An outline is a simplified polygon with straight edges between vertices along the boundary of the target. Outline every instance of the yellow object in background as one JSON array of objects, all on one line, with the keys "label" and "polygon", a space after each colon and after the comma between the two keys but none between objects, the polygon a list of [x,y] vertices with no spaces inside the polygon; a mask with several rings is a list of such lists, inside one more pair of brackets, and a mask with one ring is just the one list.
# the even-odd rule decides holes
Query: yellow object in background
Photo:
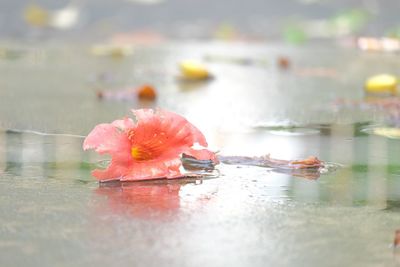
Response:
[{"label": "yellow object in background", "polygon": [[45,8],[35,4],[31,4],[25,7],[23,14],[23,17],[26,23],[32,26],[39,27],[51,27],[57,29],[64,30],[69,29],[75,26],[79,19],[80,11],[78,7],[72,4],[72,3],[60,9],[56,10],[49,10]]},{"label": "yellow object in background", "polygon": [[397,90],[398,80],[395,76],[387,74],[383,74],[379,75],[373,76],[366,81],[365,88],[366,91],[374,93],[388,93],[388,92],[394,95],[395,95]]},{"label": "yellow object in background", "polygon": [[25,9],[23,15],[24,18],[27,23],[33,26],[39,27],[43,27],[48,26],[50,17],[49,12],[45,9],[37,5],[31,4],[33,5],[28,5]]},{"label": "yellow object in background", "polygon": [[386,137],[389,138],[396,139],[400,139],[400,129],[398,128],[376,128],[374,129],[373,130],[373,134]]},{"label": "yellow object in background", "polygon": [[180,63],[180,67],[183,78],[195,80],[203,80],[211,78],[211,76],[209,72],[205,66],[200,63],[193,61],[184,61]]}]

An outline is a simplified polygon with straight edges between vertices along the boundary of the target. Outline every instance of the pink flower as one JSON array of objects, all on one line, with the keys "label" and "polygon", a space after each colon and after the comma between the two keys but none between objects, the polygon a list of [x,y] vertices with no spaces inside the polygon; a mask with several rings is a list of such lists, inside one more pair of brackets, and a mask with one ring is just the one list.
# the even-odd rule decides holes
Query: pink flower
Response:
[{"label": "pink flower", "polygon": [[[208,145],[204,136],[198,129],[181,116],[171,112],[160,110],[154,111],[150,109],[141,109],[137,110],[132,110],[137,120],[136,124],[130,117],[115,121],[110,124],[100,124],[96,126],[86,138],[83,145],[83,150],[93,149],[100,154],[111,154],[111,161],[106,170],[94,170],[92,173],[98,180],[103,181],[118,180],[123,181],[132,181],[165,178],[176,178],[184,176],[180,170],[181,164],[181,154],[184,153],[194,157],[200,160],[211,160],[216,163],[218,163],[215,153],[206,149]],[[204,148],[197,150],[192,147],[197,144]]]}]

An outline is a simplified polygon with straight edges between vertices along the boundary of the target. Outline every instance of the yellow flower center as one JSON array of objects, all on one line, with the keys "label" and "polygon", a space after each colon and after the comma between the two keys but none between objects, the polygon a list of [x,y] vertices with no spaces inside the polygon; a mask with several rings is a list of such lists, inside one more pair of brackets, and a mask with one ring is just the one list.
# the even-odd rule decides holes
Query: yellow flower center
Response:
[{"label": "yellow flower center", "polygon": [[131,149],[131,154],[133,158],[134,159],[140,161],[148,160],[152,159],[154,155],[149,150],[142,147],[137,146],[133,146]]}]

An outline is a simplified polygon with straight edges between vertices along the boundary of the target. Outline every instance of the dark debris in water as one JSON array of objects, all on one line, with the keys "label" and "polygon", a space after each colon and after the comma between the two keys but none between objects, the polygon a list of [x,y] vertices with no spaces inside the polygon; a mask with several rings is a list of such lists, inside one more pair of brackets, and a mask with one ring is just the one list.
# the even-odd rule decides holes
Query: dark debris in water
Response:
[{"label": "dark debris in water", "polygon": [[323,162],[317,158],[312,156],[305,159],[297,160],[281,160],[272,158],[269,155],[258,157],[229,156],[223,156],[219,157],[222,163],[231,164],[249,165],[263,167],[271,168],[290,169],[317,169],[323,167]]},{"label": "dark debris in water", "polygon": [[318,179],[320,175],[328,172],[335,171],[340,165],[324,162],[315,157],[312,156],[308,158],[299,160],[285,160],[273,159],[268,155],[260,157],[254,157],[232,156],[220,156],[219,158],[221,162],[225,164],[236,165],[241,165],[254,166],[268,168],[274,172],[286,174],[294,176],[307,179],[314,180]]},{"label": "dark debris in water", "polygon": [[215,169],[215,165],[217,165],[211,160],[199,160],[189,155],[185,154],[183,154],[181,159],[183,167],[186,169],[184,170],[192,171],[196,170],[196,171],[200,170],[207,171],[212,171]]}]

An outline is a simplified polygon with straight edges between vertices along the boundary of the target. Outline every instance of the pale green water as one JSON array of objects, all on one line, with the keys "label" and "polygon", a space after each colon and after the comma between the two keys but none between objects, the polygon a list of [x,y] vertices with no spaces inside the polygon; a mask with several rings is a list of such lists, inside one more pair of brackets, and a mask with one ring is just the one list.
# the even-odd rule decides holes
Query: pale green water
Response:
[{"label": "pale green water", "polygon": [[[96,88],[118,88],[152,82],[159,90],[158,106],[178,112],[186,117],[204,132],[213,148],[226,155],[259,155],[269,153],[274,157],[292,159],[314,155],[326,161],[342,164],[342,169],[323,175],[316,181],[255,167],[219,166],[221,177],[215,179],[153,182],[107,186],[100,186],[90,175],[90,170],[100,157],[81,150],[82,138],[59,135],[44,136],[30,133],[0,132],[0,266],[304,266],[396,266],[399,259],[390,247],[395,229],[400,228],[400,140],[362,133],[361,129],[369,124],[383,123],[381,114],[365,111],[336,111],[330,104],[337,98],[363,99],[362,83],[368,75],[383,72],[396,72],[400,64],[396,55],[369,54],[323,45],[293,48],[270,45],[173,44],[161,47],[138,48],[134,56],[118,60],[91,56],[86,46],[29,48],[23,56],[14,60],[0,59],[0,123],[3,129],[26,129],[49,133],[85,135],[99,122],[107,122],[128,114],[130,108],[139,107],[139,103],[99,102],[94,94]],[[207,54],[232,55],[266,59],[271,63],[267,66],[244,66],[213,62],[208,65],[217,79],[205,84],[182,84],[175,79],[177,61],[187,58],[201,58]],[[336,70],[336,78],[301,76],[301,69],[320,67]],[[282,72],[274,65],[276,56],[284,54],[292,59],[292,69]],[[97,73],[107,73],[108,81],[94,81]],[[301,128],[281,128],[288,125],[296,125]]]}]

